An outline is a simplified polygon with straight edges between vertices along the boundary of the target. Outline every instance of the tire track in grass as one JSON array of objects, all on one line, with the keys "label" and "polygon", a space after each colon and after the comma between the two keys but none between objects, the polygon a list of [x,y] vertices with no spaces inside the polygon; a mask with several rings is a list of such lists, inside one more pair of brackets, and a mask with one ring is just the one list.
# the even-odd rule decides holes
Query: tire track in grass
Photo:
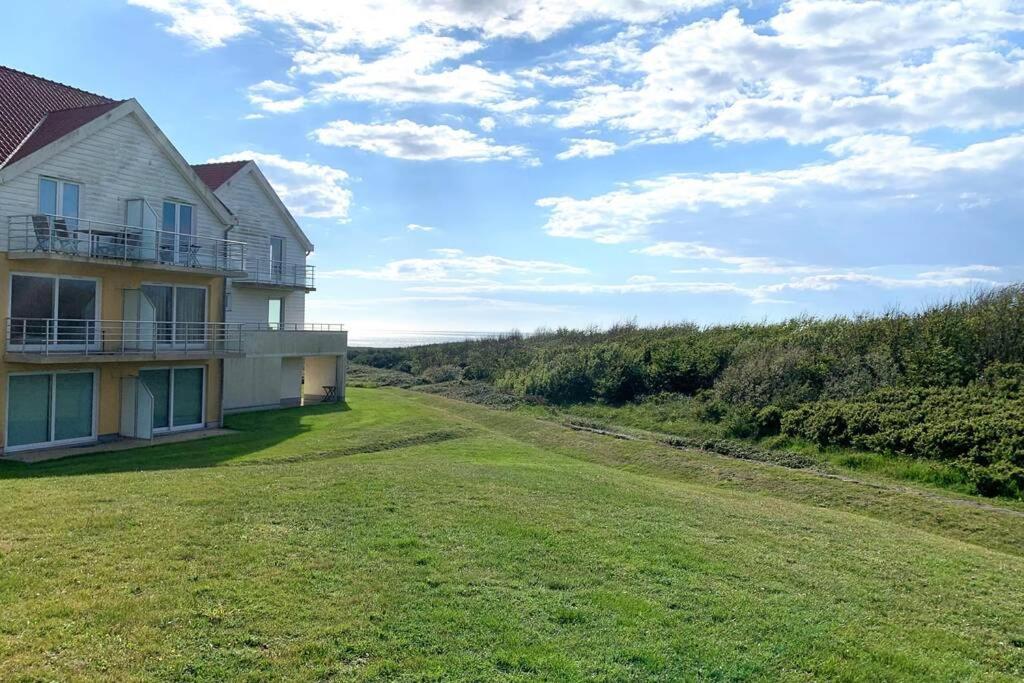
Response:
[{"label": "tire track in grass", "polygon": [[341,448],[310,452],[297,455],[252,459],[237,462],[229,466],[258,466],[291,464],[309,461],[383,452],[427,444],[435,444],[462,438],[476,434],[477,430],[465,428],[436,430],[394,439],[389,439]]}]

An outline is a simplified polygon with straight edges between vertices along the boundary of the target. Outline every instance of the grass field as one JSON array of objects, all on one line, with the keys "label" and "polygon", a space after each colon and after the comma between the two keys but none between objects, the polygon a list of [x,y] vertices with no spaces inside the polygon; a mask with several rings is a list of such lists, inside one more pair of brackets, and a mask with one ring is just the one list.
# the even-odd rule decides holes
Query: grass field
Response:
[{"label": "grass field", "polygon": [[1015,680],[1024,674],[1024,518],[1019,507],[902,484],[850,480],[571,430],[517,411],[499,411],[399,389],[351,389],[348,404],[233,417],[234,436],[32,466],[0,464],[0,680],[170,679],[177,680],[678,680],[682,679]]}]

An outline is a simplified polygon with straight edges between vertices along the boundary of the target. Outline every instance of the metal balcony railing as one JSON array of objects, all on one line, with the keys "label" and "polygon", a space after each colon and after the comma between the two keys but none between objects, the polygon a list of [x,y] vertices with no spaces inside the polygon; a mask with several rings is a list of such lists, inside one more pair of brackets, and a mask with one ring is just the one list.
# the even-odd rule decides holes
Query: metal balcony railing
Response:
[{"label": "metal balcony railing", "polygon": [[344,332],[344,326],[340,323],[291,323],[247,322],[241,324],[243,331],[299,331],[322,332]]},{"label": "metal balcony railing", "polygon": [[215,354],[240,354],[242,350],[242,332],[240,323],[138,321],[134,320],[100,320],[37,318],[5,318],[5,345],[7,352],[33,355],[124,356],[144,354],[158,357],[162,354],[200,356]]},{"label": "metal balcony railing", "polygon": [[245,271],[245,243],[237,241],[49,214],[9,216],[9,252],[14,253],[37,253],[84,257],[142,264],[153,264],[189,268],[197,268],[234,273]]},{"label": "metal balcony railing", "polygon": [[247,259],[244,269],[248,275],[238,280],[243,282],[315,289],[315,267],[311,265],[266,259]]}]

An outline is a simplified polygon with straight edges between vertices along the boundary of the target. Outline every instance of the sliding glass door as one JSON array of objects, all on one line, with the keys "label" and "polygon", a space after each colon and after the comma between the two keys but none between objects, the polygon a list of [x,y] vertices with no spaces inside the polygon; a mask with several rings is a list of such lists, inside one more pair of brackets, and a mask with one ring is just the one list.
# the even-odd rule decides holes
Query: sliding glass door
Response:
[{"label": "sliding glass door", "polygon": [[22,274],[13,274],[11,278],[9,342],[13,345],[57,347],[56,351],[78,349],[98,344],[97,320],[98,304],[98,281],[91,279]]},{"label": "sliding glass door", "polygon": [[141,289],[153,307],[155,316],[156,338],[158,344],[175,348],[199,348],[206,343],[206,288],[148,284],[144,284]]},{"label": "sliding glass door", "polygon": [[154,403],[153,416],[153,431],[157,432],[204,427],[203,413],[205,373],[203,368],[164,368],[143,370],[138,374],[152,395]]},{"label": "sliding glass door", "polygon": [[57,444],[78,443],[95,439],[95,392],[97,381],[95,371],[78,372],[11,374],[8,381],[7,450],[13,450]]}]

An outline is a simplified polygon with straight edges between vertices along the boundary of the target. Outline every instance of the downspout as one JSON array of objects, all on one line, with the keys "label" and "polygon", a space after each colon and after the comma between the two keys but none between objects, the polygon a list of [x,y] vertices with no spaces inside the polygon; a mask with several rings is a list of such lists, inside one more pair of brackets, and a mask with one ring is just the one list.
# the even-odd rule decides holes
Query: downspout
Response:
[{"label": "downspout", "polygon": [[[220,358],[220,392],[219,427],[223,428],[225,414],[224,399],[226,363],[226,358]],[[227,323],[227,311],[228,278],[226,275],[223,279],[222,294],[222,323]],[[224,232],[225,239],[229,239],[229,234],[236,224],[232,224],[227,227]]]}]

